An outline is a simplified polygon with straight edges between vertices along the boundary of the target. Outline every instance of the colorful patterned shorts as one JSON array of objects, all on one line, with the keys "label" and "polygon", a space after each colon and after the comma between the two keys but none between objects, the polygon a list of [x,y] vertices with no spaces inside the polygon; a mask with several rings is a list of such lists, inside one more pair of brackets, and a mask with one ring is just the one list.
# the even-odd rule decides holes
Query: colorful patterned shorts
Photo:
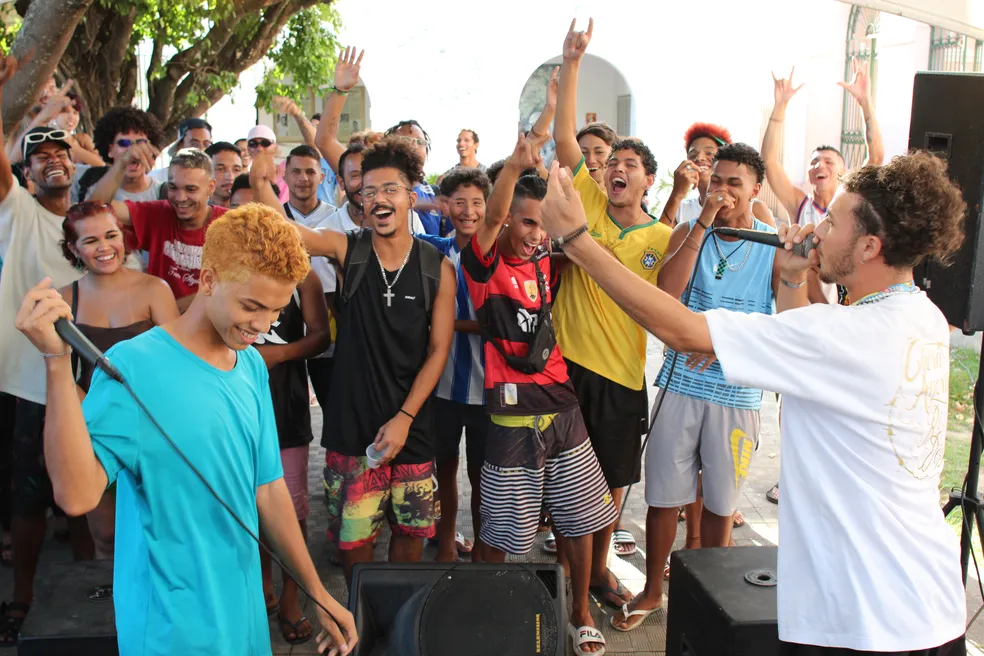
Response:
[{"label": "colorful patterned shorts", "polygon": [[382,465],[374,469],[368,467],[366,456],[346,456],[328,450],[324,472],[325,499],[329,521],[328,538],[344,550],[352,550],[373,542],[380,532],[385,518],[395,535],[423,538],[433,537],[439,513],[432,463],[391,465]]}]

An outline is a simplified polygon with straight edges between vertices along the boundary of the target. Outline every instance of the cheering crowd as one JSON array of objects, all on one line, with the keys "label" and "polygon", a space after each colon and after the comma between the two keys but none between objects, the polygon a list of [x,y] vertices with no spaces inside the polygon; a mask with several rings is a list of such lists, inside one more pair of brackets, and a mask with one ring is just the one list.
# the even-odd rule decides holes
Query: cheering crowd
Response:
[{"label": "cheering crowd", "polygon": [[[604,654],[606,640],[590,614],[590,594],[612,608],[611,629],[633,631],[667,603],[663,591],[679,516],[686,516],[687,548],[728,547],[758,439],[763,390],[784,395],[779,614],[784,653],[805,656],[866,651],[938,655],[961,654],[965,610],[954,537],[938,510],[938,485],[946,423],[947,322],[912,283],[911,267],[925,256],[946,259],[961,243],[964,203],[941,161],[917,153],[883,165],[884,150],[864,69],[843,85],[863,111],[868,149],[866,166],[849,174],[837,148],[821,145],[811,154],[809,195],[795,187],[777,159],[785,110],[798,89],[790,79],[775,79],[775,107],[760,150],[734,141],[726,127],[697,122],[687,130],[669,198],[658,217],[647,209],[658,163],[644,142],[599,123],[577,126],[578,67],[593,34],[571,24],[540,115],[509,156],[486,167],[478,162],[479,134],[462,129],[456,144],[460,162],[433,187],[424,181],[431,139],[415,120],[337,140],[346,95],[357,82],[363,54],[350,47],[340,56],[324,113],[308,118],[291,100],[276,99],[277,110],[294,118],[304,139],[278,167],[276,133],[258,124],[244,140],[214,141],[212,126],[197,117],[182,121],[167,169],[153,168],[165,138],[154,116],[128,106],[107,111],[89,137],[78,132],[78,97],[52,86],[0,154],[0,388],[4,405],[0,511],[11,541],[2,554],[15,570],[14,600],[1,607],[0,642],[13,645],[29,608],[49,508],[65,516],[75,559],[115,558],[115,600],[121,653],[270,653],[268,615],[286,639],[348,654],[356,640],[353,618],[322,586],[307,549],[309,443],[313,440],[309,388],[323,410],[324,484],[330,539],[349,582],[353,565],[370,560],[384,524],[391,528],[390,561],[420,561],[425,538],[437,542],[437,560],[497,563],[531,550],[541,524],[566,573],[573,607],[568,632],[576,654]],[[647,586],[634,595],[608,570],[608,554],[635,554],[635,536],[618,517],[626,486],[639,482],[645,466]],[[130,390],[73,353],[52,328],[57,318],[70,319],[123,373]],[[472,495],[473,542],[459,532],[457,478],[462,434]],[[668,344],[652,412],[645,377],[647,330]],[[713,232],[720,226],[778,232],[783,250]],[[273,563],[243,529],[256,530],[284,564],[280,596],[275,593]],[[766,178],[791,220],[783,222],[757,197]],[[315,598],[320,634],[300,610],[299,588]],[[808,258],[792,255],[791,246],[809,238],[821,244]],[[20,65],[9,56],[0,67],[0,91]],[[552,135],[557,158],[545,164],[538,153]]]}]

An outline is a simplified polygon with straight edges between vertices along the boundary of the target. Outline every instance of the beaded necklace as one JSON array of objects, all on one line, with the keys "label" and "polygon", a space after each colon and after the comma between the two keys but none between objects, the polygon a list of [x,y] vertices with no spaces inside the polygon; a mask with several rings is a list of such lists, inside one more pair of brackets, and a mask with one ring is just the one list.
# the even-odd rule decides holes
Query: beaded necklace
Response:
[{"label": "beaded necklace", "polygon": [[854,302],[850,305],[865,305],[875,303],[897,294],[909,294],[918,292],[919,288],[915,285],[913,281],[906,281],[906,282],[894,284],[883,290],[869,294]]}]

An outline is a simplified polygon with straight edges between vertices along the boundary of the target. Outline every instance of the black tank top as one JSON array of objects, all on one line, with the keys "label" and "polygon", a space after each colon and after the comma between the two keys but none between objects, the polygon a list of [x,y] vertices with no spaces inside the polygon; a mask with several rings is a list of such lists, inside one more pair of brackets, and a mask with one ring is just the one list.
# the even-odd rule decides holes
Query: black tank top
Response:
[{"label": "black tank top", "polygon": [[[136,336],[153,328],[154,324],[149,318],[126,326],[115,328],[111,328],[92,326],[76,322],[77,329],[84,335],[103,353],[116,344]],[[73,352],[73,371],[77,371],[77,384],[88,394],[94,369],[92,364],[77,357]],[[77,317],[79,302],[79,281],[74,281],[72,287],[72,315]]]},{"label": "black tank top", "polygon": [[[308,391],[306,367],[304,360],[293,360],[278,364],[269,370],[269,383],[281,450],[290,448],[308,445],[313,439]],[[257,346],[266,345],[288,344],[300,340],[304,335],[304,323],[300,303],[299,292],[295,289],[291,302],[283,310],[277,322],[271,325],[270,332],[261,336],[256,342]]]},{"label": "black tank top", "polygon": [[[338,318],[334,369],[329,400],[321,443],[327,449],[349,456],[364,456],[366,448],[375,438],[379,428],[399,412],[426,357],[429,342],[430,318],[424,303],[421,269],[420,242],[414,238],[410,257],[392,290],[392,305],[387,307],[386,288],[375,252],[370,254],[362,281]],[[433,457],[431,409],[429,399],[420,410],[411,425],[405,446],[393,462],[397,464],[417,464],[431,461]],[[352,254],[357,232],[348,234],[348,252]],[[387,278],[392,284],[397,272],[387,271]]]}]

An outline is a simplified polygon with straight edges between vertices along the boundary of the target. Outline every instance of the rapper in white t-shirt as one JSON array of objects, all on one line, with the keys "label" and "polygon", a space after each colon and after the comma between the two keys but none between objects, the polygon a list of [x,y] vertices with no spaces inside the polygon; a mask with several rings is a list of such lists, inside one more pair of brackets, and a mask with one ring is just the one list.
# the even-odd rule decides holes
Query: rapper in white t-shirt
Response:
[{"label": "rapper in white t-shirt", "polygon": [[[958,188],[948,179],[944,161],[923,153],[896,158],[887,166],[867,166],[849,175],[820,226],[780,227],[779,236],[787,246],[811,237],[820,245],[807,260],[782,250],[778,315],[743,314],[722,310],[694,313],[635,277],[579,230],[586,224],[580,201],[567,175],[554,168],[542,220],[552,237],[568,237],[563,250],[639,323],[675,350],[716,356],[729,382],[777,391],[784,395],[778,590],[779,637],[783,656],[814,656],[860,652],[952,656],[963,654],[966,611],[956,534],[945,522],[938,504],[947,423],[949,334],[946,318],[913,283],[912,268],[927,256],[946,260],[961,246],[966,205]],[[818,266],[823,281],[846,286],[854,305],[807,304],[805,281],[810,266]],[[628,605],[627,612],[645,618],[646,610]]]}]

